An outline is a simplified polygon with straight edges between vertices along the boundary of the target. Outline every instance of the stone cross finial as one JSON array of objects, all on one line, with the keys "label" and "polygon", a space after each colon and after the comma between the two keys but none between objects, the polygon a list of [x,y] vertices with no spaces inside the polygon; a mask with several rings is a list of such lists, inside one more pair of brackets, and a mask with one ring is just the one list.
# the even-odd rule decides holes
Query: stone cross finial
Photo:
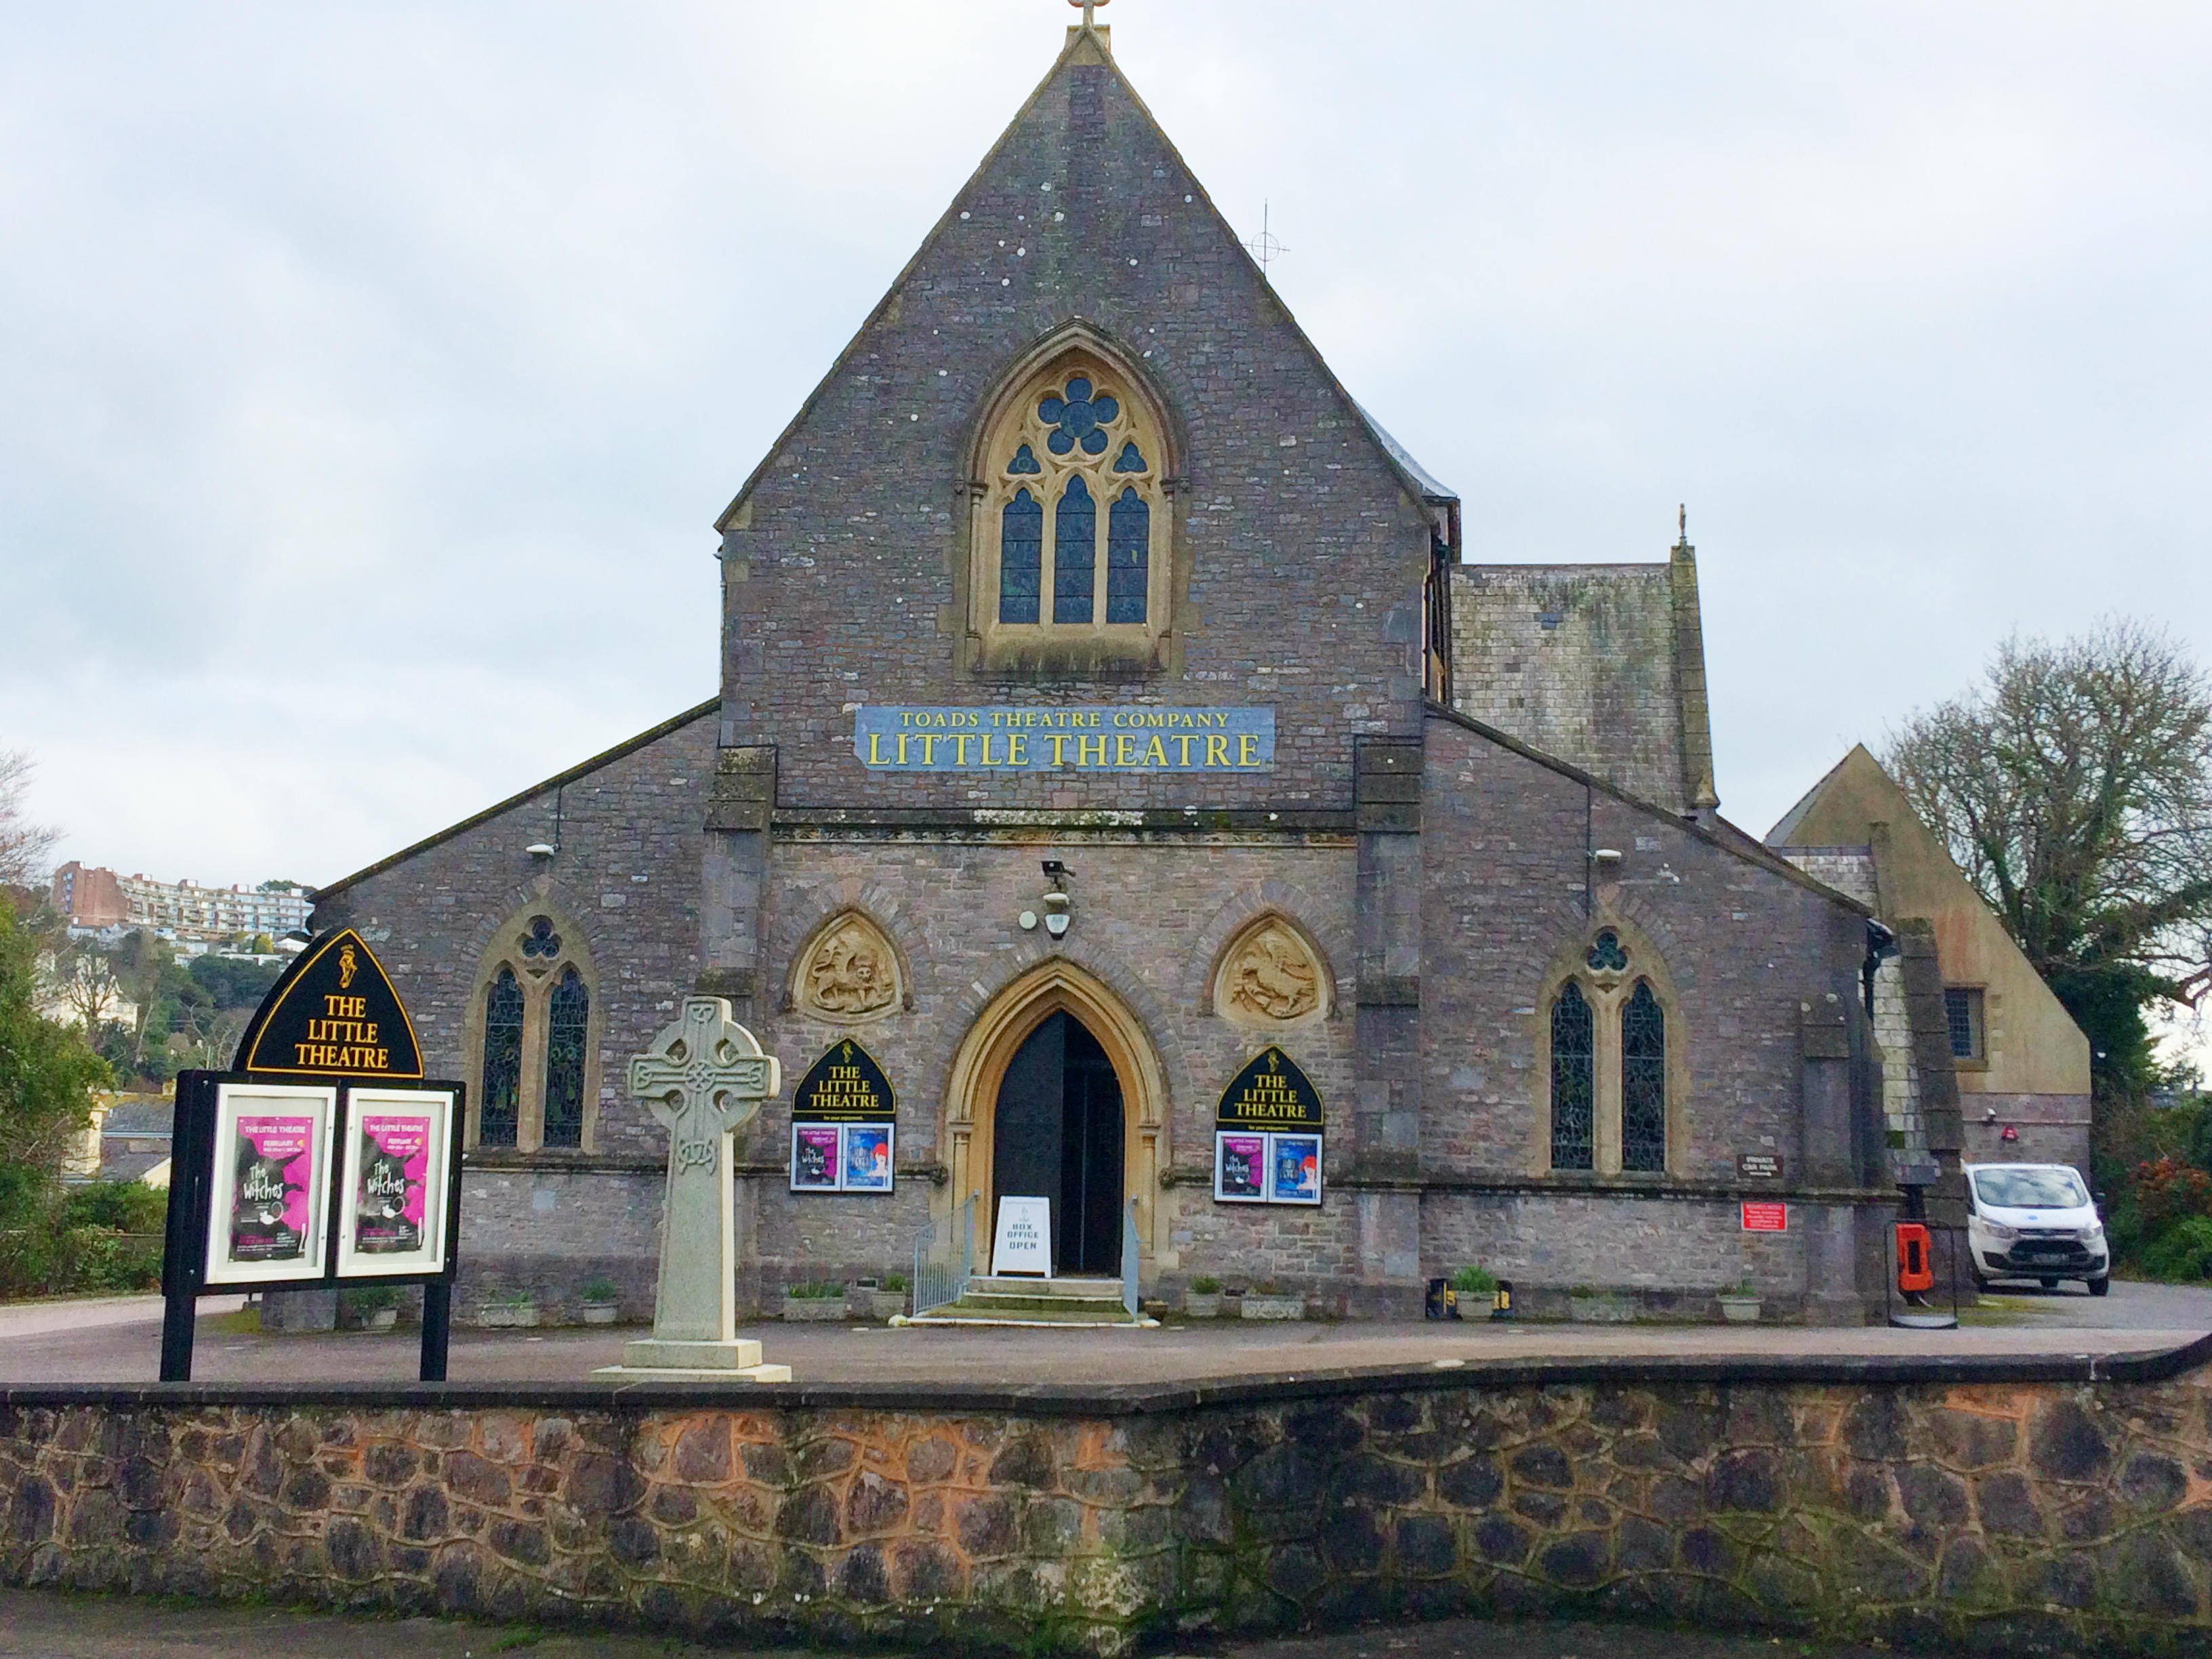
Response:
[{"label": "stone cross finial", "polygon": [[1069,5],[1079,8],[1083,14],[1082,27],[1087,30],[1094,26],[1094,7],[1109,3],[1110,0],[1068,0]]},{"label": "stone cross finial", "polygon": [[735,1339],[732,1135],[780,1089],[780,1062],[763,1051],[753,1035],[732,1018],[729,1003],[715,997],[687,998],[679,1018],[659,1033],[647,1052],[631,1058],[628,1082],[671,1135],[654,1339],[629,1345],[626,1366],[739,1369],[740,1347],[756,1351],[743,1364],[757,1365],[757,1344],[738,1345]]}]

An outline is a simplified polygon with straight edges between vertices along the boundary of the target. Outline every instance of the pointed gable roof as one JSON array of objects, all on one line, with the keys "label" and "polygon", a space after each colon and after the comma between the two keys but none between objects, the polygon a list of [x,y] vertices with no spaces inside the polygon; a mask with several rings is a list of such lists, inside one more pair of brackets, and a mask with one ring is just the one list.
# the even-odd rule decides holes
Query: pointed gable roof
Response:
[{"label": "pointed gable roof", "polygon": [[1005,158],[1071,99],[1076,70],[1096,68],[1109,78],[1113,88],[1127,99],[1146,136],[1188,185],[1188,194],[1215,228],[1227,256],[1276,309],[1282,324],[1334,394],[1354,429],[1366,434],[1382,463],[1398,480],[1413,502],[1426,513],[1458,498],[1417,463],[1350,395],[1274,291],[1262,270],[1113,58],[1106,27],[1070,26],[1063,50],[854,334],[714,523],[719,532],[743,527],[750,498],[786,448],[806,427],[823,397],[850,371],[856,356],[884,321],[894,317],[915,274],[934,262],[941,244],[967,215],[963,206],[982,194]]}]

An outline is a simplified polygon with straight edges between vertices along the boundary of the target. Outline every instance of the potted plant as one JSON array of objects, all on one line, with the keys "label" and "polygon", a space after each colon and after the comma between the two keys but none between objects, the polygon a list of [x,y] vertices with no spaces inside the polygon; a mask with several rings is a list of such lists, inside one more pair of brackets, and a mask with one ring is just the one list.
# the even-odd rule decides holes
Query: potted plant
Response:
[{"label": "potted plant", "polygon": [[1760,1294],[1749,1278],[1746,1277],[1735,1286],[1724,1289],[1719,1294],[1719,1302],[1724,1321],[1734,1323],[1757,1323],[1759,1318],[1761,1307]]},{"label": "potted plant", "polygon": [[338,1320],[342,1328],[374,1331],[389,1330],[396,1326],[400,1299],[398,1289],[390,1286],[374,1286],[343,1291],[338,1297]]},{"label": "potted plant", "polygon": [[837,1322],[845,1318],[845,1286],[842,1282],[793,1283],[784,1294],[781,1318],[788,1322]]},{"label": "potted plant", "polygon": [[1247,1290],[1243,1298],[1240,1310],[1241,1316],[1245,1320],[1297,1321],[1304,1318],[1304,1299],[1301,1294],[1285,1291],[1272,1281],[1264,1281]]},{"label": "potted plant", "polygon": [[478,1322],[481,1327],[498,1328],[535,1328],[540,1321],[532,1294],[528,1289],[515,1289],[491,1293],[480,1307]]},{"label": "potted plant", "polygon": [[1632,1309],[1627,1298],[1613,1291],[1600,1290],[1588,1285],[1578,1285],[1569,1288],[1571,1319],[1576,1322],[1630,1322],[1632,1317]]},{"label": "potted plant", "polygon": [[1475,1318],[1488,1314],[1498,1284],[1496,1278],[1478,1265],[1469,1265],[1455,1271],[1450,1281],[1455,1297],[1451,1316],[1467,1318],[1470,1306],[1476,1309]]},{"label": "potted plant", "polygon": [[908,1282],[906,1275],[892,1273],[885,1275],[879,1285],[871,1291],[869,1297],[871,1317],[887,1321],[906,1312]]},{"label": "potted plant", "polygon": [[1221,1280],[1211,1275],[1198,1275],[1192,1279],[1184,1297],[1184,1312],[1188,1317],[1212,1319],[1218,1316],[1221,1306]]},{"label": "potted plant", "polygon": [[601,1275],[586,1283],[580,1291],[581,1321],[587,1325],[611,1325],[617,1322],[619,1311],[619,1287],[610,1279]]}]

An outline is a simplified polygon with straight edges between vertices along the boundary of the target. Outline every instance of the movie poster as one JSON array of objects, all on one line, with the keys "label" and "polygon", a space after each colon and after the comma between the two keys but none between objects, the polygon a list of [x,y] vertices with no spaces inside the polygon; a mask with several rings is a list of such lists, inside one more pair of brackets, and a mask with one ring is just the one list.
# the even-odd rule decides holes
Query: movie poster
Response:
[{"label": "movie poster", "polygon": [[868,1124],[843,1125],[845,1175],[842,1189],[855,1192],[890,1192],[893,1184],[893,1132],[890,1125]]},{"label": "movie poster", "polygon": [[1222,1201],[1264,1202],[1267,1195],[1267,1135],[1231,1131],[1217,1131],[1215,1198]]},{"label": "movie poster", "polygon": [[1322,1139],[1318,1134],[1276,1133],[1270,1137],[1270,1200],[1279,1203],[1319,1205],[1322,1196]]},{"label": "movie poster", "polygon": [[331,1139],[337,1106],[337,1089],[282,1085],[223,1085],[218,1091],[205,1279],[210,1285],[319,1279],[326,1270],[325,1200],[330,1177]]},{"label": "movie poster", "polygon": [[841,1186],[841,1130],[837,1125],[794,1124],[789,1188],[794,1191],[836,1191]]}]

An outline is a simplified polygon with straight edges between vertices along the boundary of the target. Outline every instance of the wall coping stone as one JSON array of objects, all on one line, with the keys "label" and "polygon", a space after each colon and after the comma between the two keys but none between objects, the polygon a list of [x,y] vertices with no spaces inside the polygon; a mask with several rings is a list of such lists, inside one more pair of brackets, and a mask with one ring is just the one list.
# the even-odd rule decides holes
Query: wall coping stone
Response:
[{"label": "wall coping stone", "polygon": [[1256,1405],[1389,1392],[1440,1393],[1583,1384],[1625,1386],[1869,1384],[1946,1387],[2033,1383],[2155,1384],[2212,1363],[2212,1333],[2174,1347],[2136,1353],[1829,1356],[1591,1356],[1566,1359],[1475,1359],[1449,1368],[1393,1364],[1283,1374],[1116,1384],[1041,1383],[1026,1387],[899,1382],[727,1386],[677,1384],[331,1382],[327,1384],[154,1383],[0,1387],[0,1409],[320,1406],[366,1409],[492,1410],[521,1407],[651,1412],[718,1407],[755,1411],[883,1410],[1054,1418],[1130,1418],[1176,1413],[1202,1407]]}]

